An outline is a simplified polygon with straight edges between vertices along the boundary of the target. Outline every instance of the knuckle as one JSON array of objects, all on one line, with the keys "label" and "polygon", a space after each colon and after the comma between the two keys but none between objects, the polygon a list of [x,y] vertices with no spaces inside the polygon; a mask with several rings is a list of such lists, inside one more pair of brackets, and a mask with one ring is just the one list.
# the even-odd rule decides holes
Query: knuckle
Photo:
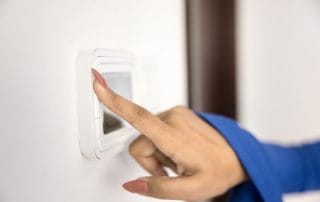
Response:
[{"label": "knuckle", "polygon": [[135,125],[138,121],[139,122],[145,118],[147,114],[145,113],[147,113],[145,109],[139,106],[135,106],[133,110],[133,113],[131,117],[128,121],[131,125]]},{"label": "knuckle", "polygon": [[146,136],[141,135],[130,144],[128,149],[131,156],[136,157],[145,157],[150,156],[154,153],[155,149],[155,148],[151,141],[145,137]]},{"label": "knuckle", "polygon": [[139,118],[144,118],[146,115],[146,110],[143,108],[139,106],[137,106],[136,109],[136,116]]},{"label": "knuckle", "polygon": [[188,108],[182,106],[179,106],[172,108],[167,114],[164,118],[164,121],[170,124],[179,123],[182,121],[184,121],[188,111]]},{"label": "knuckle", "polygon": [[139,153],[139,148],[140,146],[138,145],[141,145],[142,137],[143,136],[141,136],[137,138],[132,142],[131,142],[128,149],[131,156],[137,156]]},{"label": "knuckle", "polygon": [[135,156],[137,152],[136,147],[137,149],[136,144],[136,140],[134,141],[130,144],[128,149],[131,156]]},{"label": "knuckle", "polygon": [[128,121],[131,125],[135,125],[136,123],[140,121],[145,117],[145,113],[146,113],[143,108],[139,106],[135,106],[133,110],[133,113]]},{"label": "knuckle", "polygon": [[171,109],[172,114],[173,113],[181,113],[186,111],[187,110],[188,110],[185,106],[179,105],[176,106]]},{"label": "knuckle", "polygon": [[168,114],[165,118],[165,121],[168,123],[172,123],[176,121],[178,118],[179,120],[179,115],[178,115],[174,113],[172,113]]}]

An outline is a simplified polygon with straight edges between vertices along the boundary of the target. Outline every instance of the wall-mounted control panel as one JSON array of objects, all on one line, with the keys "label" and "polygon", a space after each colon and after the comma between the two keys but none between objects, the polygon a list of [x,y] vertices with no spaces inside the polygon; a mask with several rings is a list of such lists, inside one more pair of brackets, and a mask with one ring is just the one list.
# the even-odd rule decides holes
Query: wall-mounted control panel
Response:
[{"label": "wall-mounted control panel", "polygon": [[128,123],[110,111],[101,104],[94,93],[93,86],[93,76],[91,70],[93,68],[100,72],[109,85],[114,91],[132,101],[134,95],[133,90],[133,74],[134,62],[132,53],[124,51],[101,49],[96,49],[91,51],[84,51],[79,53],[77,60],[77,68],[78,106],[78,115],[80,150],[84,157],[91,159],[99,159],[103,158],[103,153],[123,146],[132,135],[138,133]]}]

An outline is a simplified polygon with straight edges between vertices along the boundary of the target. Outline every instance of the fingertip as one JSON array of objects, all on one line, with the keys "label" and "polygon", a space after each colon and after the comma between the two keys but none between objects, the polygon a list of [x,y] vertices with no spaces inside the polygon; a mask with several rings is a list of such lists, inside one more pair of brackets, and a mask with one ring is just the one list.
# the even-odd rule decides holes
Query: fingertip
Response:
[{"label": "fingertip", "polygon": [[107,89],[108,86],[104,78],[103,77],[96,69],[92,68],[91,69],[92,73],[95,79],[95,81],[97,81],[103,88]]},{"label": "fingertip", "polygon": [[130,192],[140,194],[146,194],[148,190],[148,183],[146,179],[147,178],[138,178],[138,179],[124,183],[122,186],[124,189]]}]

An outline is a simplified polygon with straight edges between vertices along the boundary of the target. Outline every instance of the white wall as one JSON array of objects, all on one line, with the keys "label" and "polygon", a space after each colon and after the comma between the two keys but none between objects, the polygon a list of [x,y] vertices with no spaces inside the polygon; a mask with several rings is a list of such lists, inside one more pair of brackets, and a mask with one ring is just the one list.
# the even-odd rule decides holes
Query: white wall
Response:
[{"label": "white wall", "polygon": [[[256,134],[259,138],[284,143],[295,143],[303,141],[310,141],[316,138],[320,139],[320,93],[319,89],[320,83],[320,37],[320,1],[316,0],[239,0],[238,5],[238,63],[240,68],[238,72],[239,89],[239,118],[244,125]],[[294,201],[315,202],[320,200],[320,193],[316,192],[308,195],[286,197],[286,201]]]},{"label": "white wall", "polygon": [[104,202],[118,201],[125,202],[154,200],[126,193],[120,185],[127,180],[134,179],[145,174],[139,166],[127,155],[126,151],[116,155],[111,155],[102,161],[87,161],[80,155],[78,143],[76,113],[75,60],[79,50],[98,48],[123,49],[133,51],[137,56],[139,66],[136,73],[141,77],[138,84],[140,90],[137,95],[137,101],[153,111],[158,111],[174,105],[186,103],[186,82],[184,24],[184,1],[179,0],[64,0],[0,0],[0,160],[0,202],[37,202],[41,201],[52,202]]}]

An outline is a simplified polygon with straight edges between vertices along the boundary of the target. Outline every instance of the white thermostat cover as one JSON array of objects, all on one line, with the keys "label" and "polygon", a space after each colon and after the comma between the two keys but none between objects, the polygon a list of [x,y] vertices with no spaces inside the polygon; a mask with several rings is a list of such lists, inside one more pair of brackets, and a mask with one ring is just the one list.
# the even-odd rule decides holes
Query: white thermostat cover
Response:
[{"label": "white thermostat cover", "polygon": [[110,151],[125,145],[126,142],[132,135],[138,132],[122,119],[104,107],[98,100],[93,89],[93,76],[91,70],[93,68],[100,72],[109,85],[114,91],[130,100],[133,100],[132,83],[133,78],[132,74],[134,66],[133,56],[131,52],[100,49],[96,49],[92,51],[83,51],[78,55],[77,64],[78,109],[79,141],[81,153],[87,158],[92,159],[98,159],[102,158],[105,151]]}]

